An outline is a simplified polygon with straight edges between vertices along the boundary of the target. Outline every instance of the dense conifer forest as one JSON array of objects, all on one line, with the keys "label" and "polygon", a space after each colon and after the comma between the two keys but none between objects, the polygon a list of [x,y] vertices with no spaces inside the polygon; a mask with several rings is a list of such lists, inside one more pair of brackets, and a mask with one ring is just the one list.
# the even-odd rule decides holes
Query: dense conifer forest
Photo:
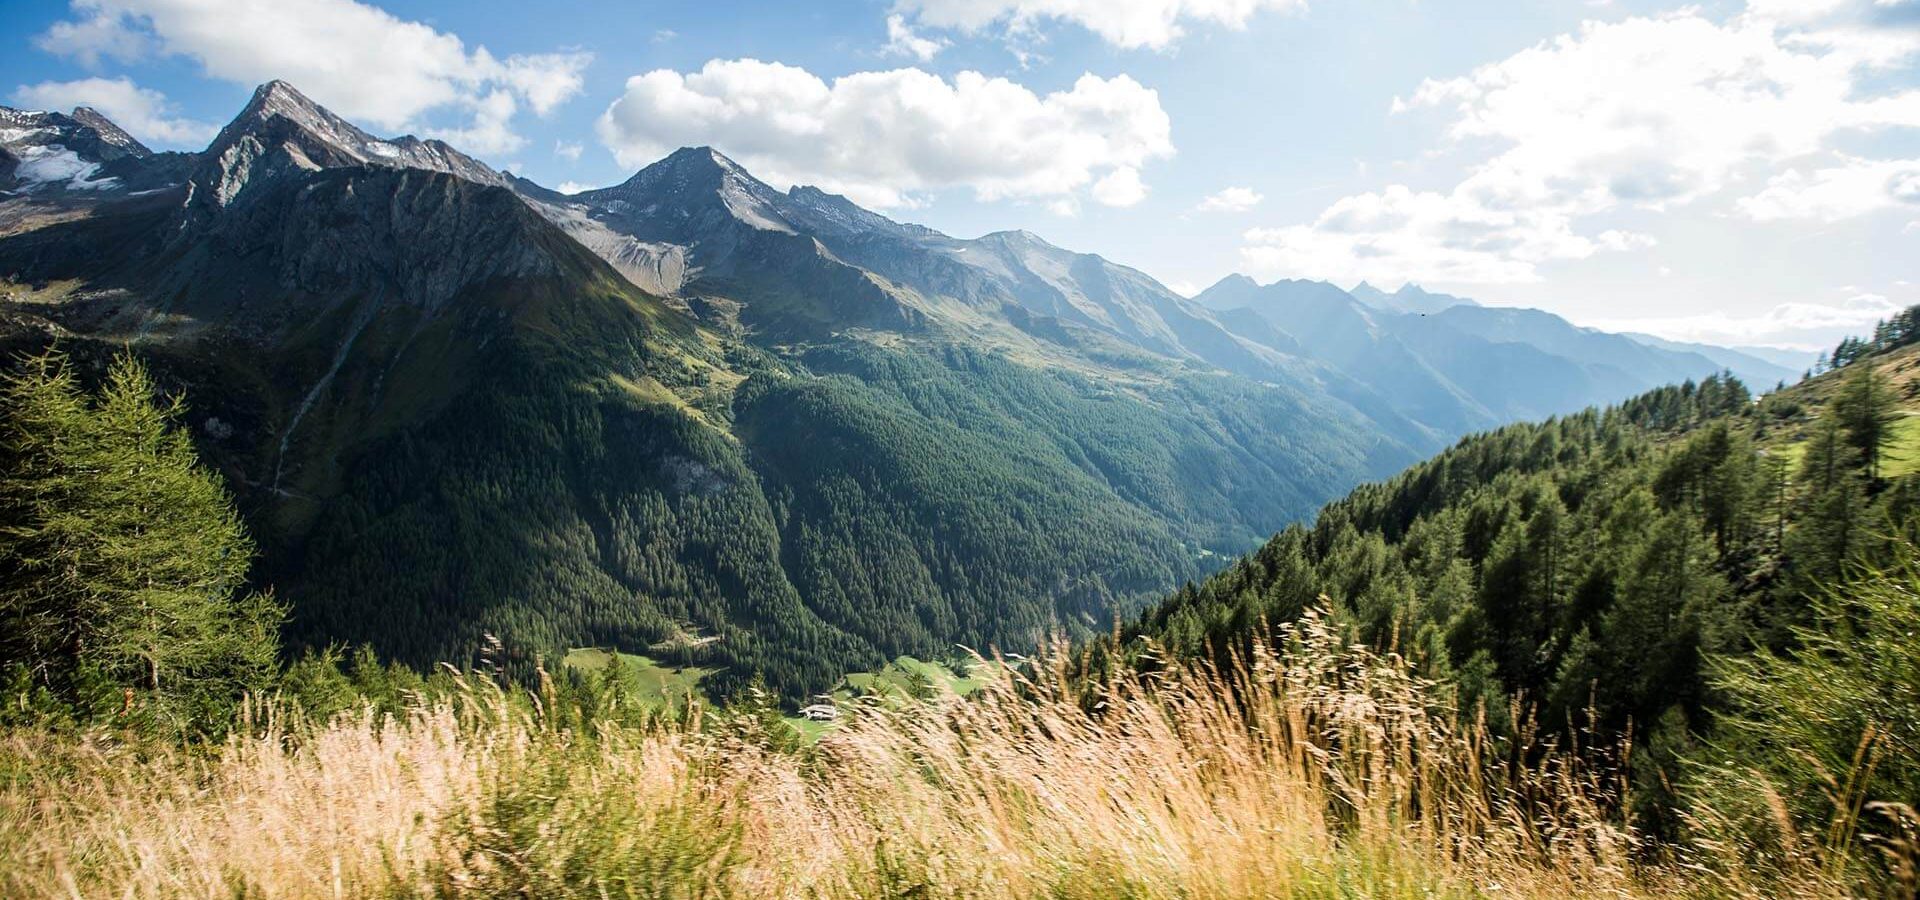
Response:
[{"label": "dense conifer forest", "polygon": [[[1919,446],[1909,436],[1916,359],[1906,342],[1887,341],[1811,381],[1756,399],[1736,380],[1722,376],[1657,390],[1613,407],[1479,434],[1385,482],[1362,487],[1209,580],[1182,589],[1128,631],[1164,652],[1228,662],[1322,603],[1351,639],[1405,656],[1499,734],[1556,733],[1570,740],[1634,741],[1632,771],[1642,825],[1668,835],[1681,829],[1680,784],[1700,771],[1686,760],[1730,754],[1759,766],[1739,745],[1743,716],[1806,714],[1829,730],[1820,756],[1829,774],[1849,769],[1869,713],[1847,704],[1885,702],[1897,710],[1873,740],[1883,757],[1870,793],[1912,801],[1915,745],[1913,644],[1896,632],[1897,648],[1848,649],[1855,638],[1906,620],[1861,610],[1847,585],[1874,572],[1906,571],[1920,519]],[[1848,665],[1893,665],[1865,695],[1843,699],[1822,689],[1795,697],[1752,667],[1787,657]],[[1824,804],[1820,780],[1802,771],[1795,803]],[[1801,770],[1802,762],[1773,755],[1766,763]],[[1847,658],[1896,651],[1895,659]]]}]

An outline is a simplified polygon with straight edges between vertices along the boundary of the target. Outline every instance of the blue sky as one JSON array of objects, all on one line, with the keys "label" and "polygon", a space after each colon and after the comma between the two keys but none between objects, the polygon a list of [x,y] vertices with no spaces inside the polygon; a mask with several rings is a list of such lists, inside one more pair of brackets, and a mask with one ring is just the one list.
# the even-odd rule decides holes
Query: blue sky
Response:
[{"label": "blue sky", "polygon": [[711,142],[775,184],[817,183],[896,216],[964,236],[1017,227],[1145,270],[1181,290],[1197,289],[1230,272],[1396,285],[1407,280],[1492,302],[1544,307],[1584,323],[1725,343],[1824,344],[1920,297],[1920,0],[1746,0],[1689,5],[1595,0],[1351,0],[815,0],[811,2],[357,2],[353,0],[16,0],[0,8],[0,102],[43,109],[95,104],[153,146],[195,150],[244,103],[254,84],[279,76],[376,133],[434,135],[551,186],[604,186],[676,145]]}]

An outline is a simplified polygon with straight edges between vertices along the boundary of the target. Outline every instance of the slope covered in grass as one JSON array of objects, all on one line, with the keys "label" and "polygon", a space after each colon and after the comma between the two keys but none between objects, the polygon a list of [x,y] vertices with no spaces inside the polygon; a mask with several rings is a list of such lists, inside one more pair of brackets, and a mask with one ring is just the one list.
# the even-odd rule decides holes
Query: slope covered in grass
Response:
[{"label": "slope covered in grass", "polygon": [[1641,862],[1636,835],[1606,818],[1619,782],[1603,757],[1554,756],[1536,765],[1505,763],[1484,731],[1458,725],[1441,696],[1397,659],[1347,646],[1315,615],[1225,673],[1185,668],[1080,685],[1053,664],[993,676],[974,699],[867,708],[809,749],[783,745],[751,710],[709,711],[651,724],[582,723],[553,695],[532,706],[473,679],[395,718],[362,712],[312,726],[270,716],[212,755],[66,741],[17,731],[0,739],[0,887],[9,896],[205,896],[688,897],[1431,898],[1609,896],[1849,896],[1851,873],[1796,856],[1762,880],[1700,849],[1676,865]]}]

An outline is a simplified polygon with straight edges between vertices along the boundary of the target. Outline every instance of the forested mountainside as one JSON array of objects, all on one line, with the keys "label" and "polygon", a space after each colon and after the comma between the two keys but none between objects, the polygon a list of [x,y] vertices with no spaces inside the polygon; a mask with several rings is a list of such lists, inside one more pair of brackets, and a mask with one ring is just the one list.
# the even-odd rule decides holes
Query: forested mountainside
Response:
[{"label": "forested mountainside", "polygon": [[[1718,717],[1733,713],[1722,685],[1734,660],[1801,651],[1810,639],[1847,642],[1822,615],[1822,600],[1865,565],[1896,569],[1920,522],[1920,354],[1907,338],[1882,326],[1883,339],[1842,354],[1841,368],[1755,401],[1738,380],[1717,377],[1656,390],[1615,406],[1481,433],[1385,482],[1363,486],[1205,582],[1185,588],[1146,616],[1130,634],[1152,637],[1178,654],[1229,659],[1326,599],[1345,632],[1371,646],[1405,653],[1423,673],[1456,689],[1464,710],[1481,706],[1496,728],[1511,729],[1516,708],[1550,731],[1570,729],[1604,739],[1631,733],[1640,740],[1636,785],[1656,807],[1684,774],[1674,759],[1703,740]],[[1908,722],[1883,735],[1890,747],[1911,747],[1920,737]],[[1851,744],[1810,765],[1845,771]],[[1856,710],[1816,727],[1842,732],[1866,712]],[[1892,784],[1894,798],[1910,795],[1916,785]],[[1862,665],[1875,665],[1875,649],[1862,645]]]},{"label": "forested mountainside", "polygon": [[[1032,658],[962,662],[961,675],[913,661],[855,676],[790,720],[770,693],[750,688],[715,707],[697,693],[708,669],[670,671],[623,654],[583,649],[514,678],[492,641],[473,666],[417,672],[363,650],[280,656],[275,632],[286,607],[244,585],[250,544],[219,477],[199,465],[178,414],[130,353],[118,356],[98,390],[86,390],[65,355],[38,355],[0,386],[0,510],[8,514],[0,569],[0,887],[8,896],[269,894],[293,896],[634,896],[683,891],[742,897],[1507,896],[1907,897],[1915,884],[1920,694],[1920,560],[1909,543],[1858,542],[1859,558],[1896,564],[1812,584],[1780,645],[1712,655],[1710,722],[1668,711],[1647,740],[1606,722],[1514,720],[1486,667],[1449,668],[1438,647],[1367,646],[1354,605],[1320,600],[1268,631],[1249,620],[1220,633],[1221,665],[1192,634],[1134,656],[1122,640],[1043,645]],[[1514,441],[1468,440],[1446,461],[1338,505],[1408,541],[1422,531],[1420,510],[1445,510],[1513,471],[1526,479],[1586,460],[1584,513],[1618,471],[1552,443],[1598,433],[1630,467],[1665,459],[1632,520],[1644,523],[1679,472],[1704,462],[1719,490],[1743,481],[1712,435],[1748,414],[1744,389],[1722,379],[1653,394],[1568,429],[1508,429]],[[1620,596],[1588,626],[1637,639],[1596,671],[1634,687],[1665,678],[1677,702],[1702,696],[1673,659],[1727,601],[1672,537],[1692,527],[1680,502],[1662,516],[1628,570]],[[1795,402],[1824,407],[1816,419],[1772,409],[1762,437],[1817,461],[1894,423],[1889,382],[1910,395],[1917,369],[1910,352],[1811,385]],[[1819,560],[1853,540],[1812,511],[1774,521],[1776,554]],[[1847,488],[1820,489],[1810,461],[1808,501],[1833,512],[1901,489],[1878,481],[1871,457]],[[1514,549],[1498,534],[1484,566],[1510,571],[1533,549],[1552,573],[1558,542]],[[1736,502],[1704,516],[1714,547],[1755,515]],[[1489,576],[1482,584],[1531,602],[1527,578]],[[1637,428],[1670,443],[1639,454],[1622,436]],[[1900,519],[1899,503],[1874,499],[1879,512]],[[1679,590],[1670,603],[1638,583]],[[1541,499],[1526,530],[1551,517]],[[1491,593],[1459,601],[1496,609]]]},{"label": "forested mountainside", "polygon": [[[203,453],[227,478],[262,549],[252,580],[287,601],[294,644],[362,643],[419,666],[470,659],[494,635],[517,664],[578,644],[643,649],[722,670],[710,684],[723,693],[758,672],[779,692],[797,698],[905,652],[935,653],[955,644],[1027,646],[1053,628],[1088,629],[1132,612],[1360,482],[1392,473],[1470,428],[1582,406],[1648,387],[1511,328],[1446,352],[1513,354],[1501,378],[1528,382],[1527,360],[1574,372],[1575,387],[1524,402],[1489,402],[1431,351],[1407,364],[1429,379],[1418,396],[1373,378],[1372,356],[1336,357],[1273,320],[1257,327],[1178,296],[1142,273],[1014,231],[968,241],[892,221],[811,187],[776,191],[710,148],[680,150],[619,185],[568,197],[496,171],[439,141],[375,138],[278,82],[267,84],[202,154],[150,154],[96,116],[10,112],[0,207],[0,268],[8,358],[56,344],[95,375],[112,349],[132,345],[167,388],[193,397],[189,421]],[[1401,333],[1453,299],[1409,289],[1370,297],[1369,334]],[[1648,350],[1661,365],[1633,377],[1712,373],[1719,364],[1693,354]]]}]

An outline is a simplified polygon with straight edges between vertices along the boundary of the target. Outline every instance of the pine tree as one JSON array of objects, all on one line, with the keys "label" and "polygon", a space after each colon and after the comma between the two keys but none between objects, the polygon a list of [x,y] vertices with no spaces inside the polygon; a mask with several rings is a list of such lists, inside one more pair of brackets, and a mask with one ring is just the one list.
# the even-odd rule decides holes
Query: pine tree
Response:
[{"label": "pine tree", "polygon": [[1848,374],[1833,402],[1831,412],[1844,432],[1847,443],[1859,453],[1870,482],[1877,482],[1880,476],[1880,463],[1885,450],[1893,441],[1894,426],[1899,418],[1896,402],[1883,377],[1869,364],[1859,366]]},{"label": "pine tree", "polygon": [[1804,488],[1797,525],[1787,536],[1787,554],[1794,562],[1796,574],[1792,590],[1803,596],[1837,580],[1860,547],[1863,537],[1861,523],[1866,500],[1860,474],[1860,453],[1847,438],[1835,416],[1822,416],[1806,446],[1799,480]]},{"label": "pine tree", "polygon": [[[1895,546],[1886,565],[1857,568],[1847,580],[1826,585],[1808,596],[1809,614],[1782,649],[1716,658],[1713,669],[1715,687],[1730,700],[1714,745],[1699,754],[1698,800],[1724,811],[1746,807],[1749,822],[1773,832],[1780,802],[1808,824],[1823,828],[1835,817],[1835,800],[1868,799],[1909,804],[1920,803],[1920,714],[1920,556],[1911,544]],[[1765,776],[1773,787],[1761,804],[1755,776]],[[1850,795],[1838,795],[1836,779],[1849,785]]]},{"label": "pine tree", "polygon": [[0,390],[0,607],[0,665],[25,668],[33,679],[73,698],[86,680],[106,681],[124,694],[119,715],[139,711],[143,718],[171,729],[224,720],[238,692],[263,686],[274,673],[282,610],[270,598],[245,591],[244,581],[254,549],[218,476],[199,465],[187,433],[172,426],[185,409],[178,397],[156,406],[154,385],[142,365],[128,354],[115,361],[97,398],[86,398],[64,354],[51,352],[30,360]]}]

